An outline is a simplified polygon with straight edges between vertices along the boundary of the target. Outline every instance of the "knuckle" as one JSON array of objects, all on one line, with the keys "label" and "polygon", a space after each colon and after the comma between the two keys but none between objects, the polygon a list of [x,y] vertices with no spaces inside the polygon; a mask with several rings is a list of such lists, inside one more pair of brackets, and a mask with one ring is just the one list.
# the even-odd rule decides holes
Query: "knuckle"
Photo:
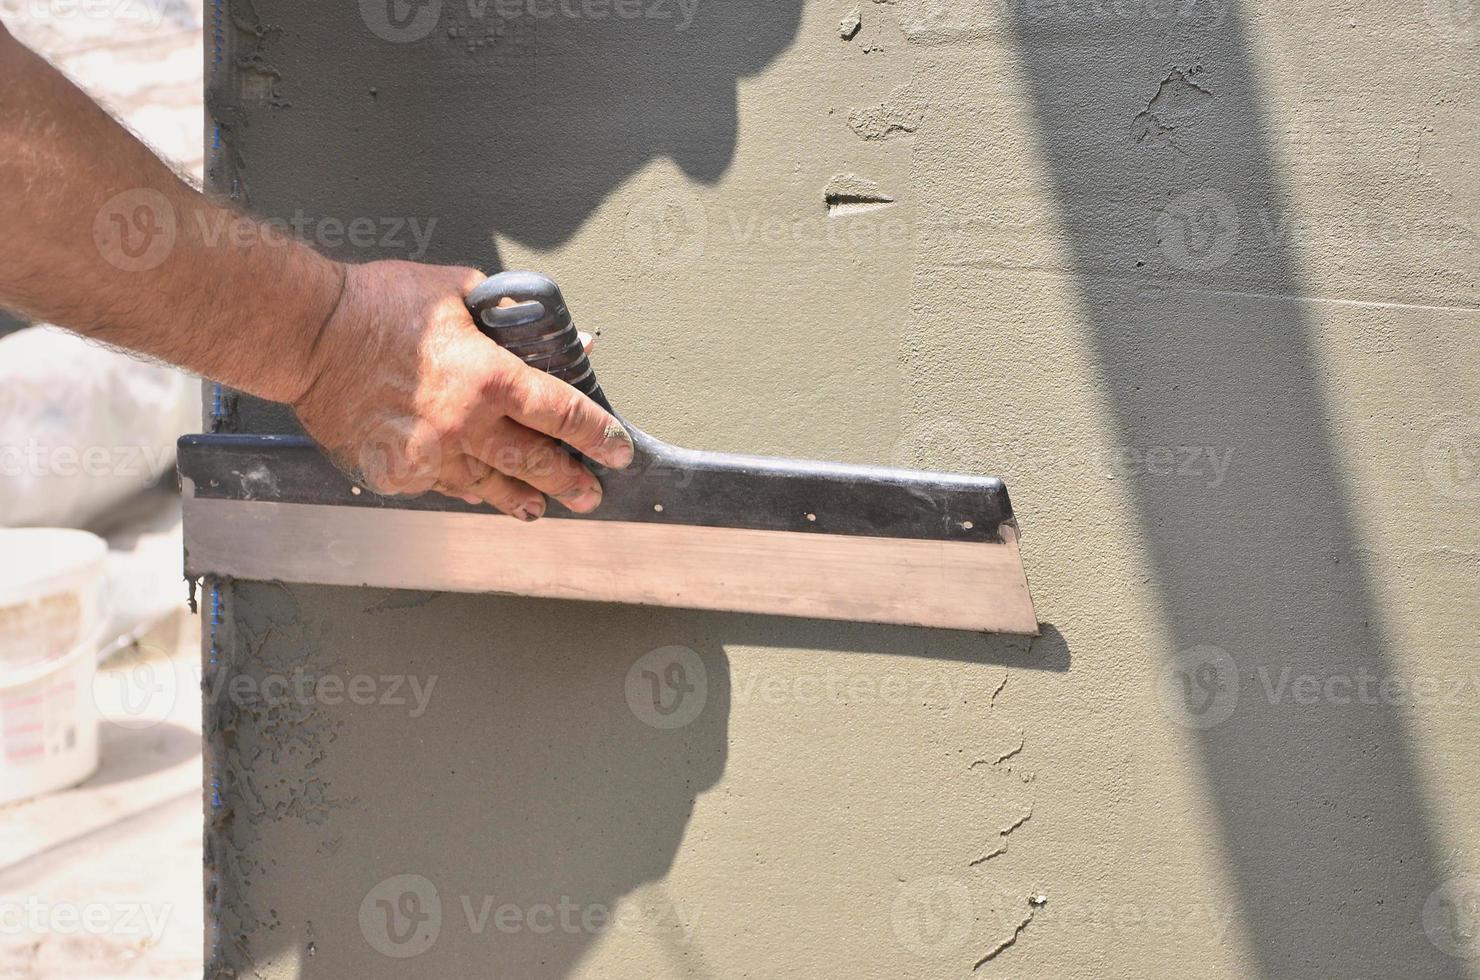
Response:
[{"label": "knuckle", "polygon": [[464,295],[470,292],[484,281],[487,277],[486,273],[478,269],[470,267],[453,267],[450,271],[460,284]]},{"label": "knuckle", "polygon": [[500,358],[493,368],[486,373],[479,387],[483,401],[505,414],[511,409],[526,402],[529,396],[527,380],[518,368],[517,363],[510,363]]},{"label": "knuckle", "polygon": [[557,409],[557,422],[561,437],[568,441],[579,441],[589,434],[592,424],[591,413],[580,395],[572,392]]}]

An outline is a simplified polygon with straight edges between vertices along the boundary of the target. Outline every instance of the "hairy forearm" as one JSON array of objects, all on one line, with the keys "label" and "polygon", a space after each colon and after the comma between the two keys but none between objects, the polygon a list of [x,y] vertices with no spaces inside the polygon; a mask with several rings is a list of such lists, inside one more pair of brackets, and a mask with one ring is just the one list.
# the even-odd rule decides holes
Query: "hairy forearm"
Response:
[{"label": "hairy forearm", "polygon": [[0,305],[62,325],[105,342],[154,356],[269,399],[292,402],[310,383],[311,354],[340,297],[345,270],[277,229],[238,215],[194,190],[62,75],[0,28],[0,229]]},{"label": "hairy forearm", "polygon": [[329,261],[276,227],[247,219],[197,193],[72,84],[0,28],[0,303],[113,344],[170,361],[248,392],[291,405],[306,431],[378,493],[446,493],[532,521],[545,513],[546,493],[574,512],[590,512],[602,499],[599,480],[566,446],[603,465],[622,468],[634,460],[634,444],[617,419],[570,385],[528,365],[481,334],[468,311],[467,296],[486,278],[478,269],[386,261],[348,266]]}]

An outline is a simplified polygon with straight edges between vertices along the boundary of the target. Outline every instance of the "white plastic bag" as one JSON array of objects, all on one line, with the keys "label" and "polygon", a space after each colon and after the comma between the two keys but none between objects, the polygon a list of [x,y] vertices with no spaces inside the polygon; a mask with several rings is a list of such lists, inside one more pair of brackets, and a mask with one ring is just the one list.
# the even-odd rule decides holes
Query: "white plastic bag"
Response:
[{"label": "white plastic bag", "polygon": [[183,433],[200,429],[200,381],[176,370],[122,354],[55,327],[37,326],[0,338],[0,526],[81,527],[105,511],[154,483],[174,465],[176,439]]}]

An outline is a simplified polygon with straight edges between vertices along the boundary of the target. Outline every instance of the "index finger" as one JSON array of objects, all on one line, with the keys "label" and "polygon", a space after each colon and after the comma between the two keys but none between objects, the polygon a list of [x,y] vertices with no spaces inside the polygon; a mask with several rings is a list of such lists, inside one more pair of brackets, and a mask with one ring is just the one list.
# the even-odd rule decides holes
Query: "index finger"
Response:
[{"label": "index finger", "polygon": [[633,461],[634,447],[631,437],[617,419],[570,385],[535,368],[528,366],[512,392],[505,410],[510,417],[527,427],[546,434],[565,443],[596,462],[617,469],[625,468]]}]

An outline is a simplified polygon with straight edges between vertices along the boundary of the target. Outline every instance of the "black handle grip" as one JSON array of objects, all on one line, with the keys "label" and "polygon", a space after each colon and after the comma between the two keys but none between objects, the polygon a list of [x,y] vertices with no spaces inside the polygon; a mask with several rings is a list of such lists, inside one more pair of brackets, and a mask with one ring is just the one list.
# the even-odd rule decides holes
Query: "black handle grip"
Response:
[{"label": "black handle grip", "polygon": [[[603,405],[607,404],[563,297],[555,282],[537,272],[507,271],[488,278],[468,295],[467,304],[475,322],[484,334],[531,366],[547,372],[571,385]],[[507,297],[517,304],[500,308],[498,304]]]}]

